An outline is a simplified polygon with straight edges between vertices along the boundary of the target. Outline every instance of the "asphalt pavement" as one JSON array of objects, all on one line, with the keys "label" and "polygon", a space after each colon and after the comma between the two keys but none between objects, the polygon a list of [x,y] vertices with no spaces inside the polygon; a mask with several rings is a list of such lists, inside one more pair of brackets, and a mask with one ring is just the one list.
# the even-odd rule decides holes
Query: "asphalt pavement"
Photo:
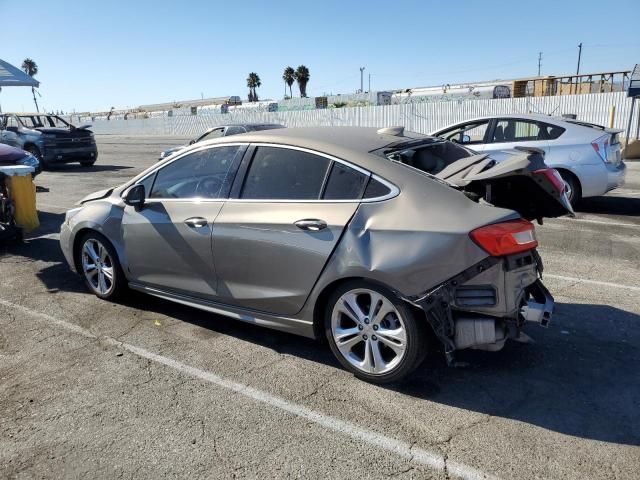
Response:
[{"label": "asphalt pavement", "polygon": [[178,138],[98,136],[100,160],[90,169],[71,164],[39,175],[37,199],[41,226],[24,244],[0,247],[0,478],[478,478],[637,479],[640,467],[640,162],[629,162],[628,185],[605,196],[585,201],[574,218],[548,220],[536,229],[545,266],[544,281],[556,298],[557,308],[551,328],[527,327],[532,344],[509,343],[501,352],[464,351],[459,357],[471,365],[467,368],[449,368],[439,355],[430,356],[409,381],[397,386],[370,386],[342,370],[326,346],[307,339],[252,326],[133,292],[120,303],[103,302],[87,292],[80,278],[67,268],[56,237],[67,209],[88,193],[124,182],[156,161],[160,150],[186,141]]}]

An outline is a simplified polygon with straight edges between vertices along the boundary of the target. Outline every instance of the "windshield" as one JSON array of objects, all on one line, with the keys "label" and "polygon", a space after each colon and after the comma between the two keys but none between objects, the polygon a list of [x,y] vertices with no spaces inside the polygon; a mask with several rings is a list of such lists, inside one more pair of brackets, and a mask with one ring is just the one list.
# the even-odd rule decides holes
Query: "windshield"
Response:
[{"label": "windshield", "polygon": [[70,126],[68,123],[57,116],[47,115],[22,115],[18,117],[23,125],[27,128],[69,128]]}]

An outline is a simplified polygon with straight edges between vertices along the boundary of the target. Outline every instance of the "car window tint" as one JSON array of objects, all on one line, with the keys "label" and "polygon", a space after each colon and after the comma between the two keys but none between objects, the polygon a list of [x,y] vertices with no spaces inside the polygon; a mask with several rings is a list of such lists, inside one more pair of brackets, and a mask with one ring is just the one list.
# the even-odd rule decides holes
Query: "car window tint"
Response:
[{"label": "car window tint", "polygon": [[485,120],[462,125],[441,133],[439,136],[448,140],[461,144],[480,144],[484,142],[485,135],[489,124],[489,120]]},{"label": "car window tint", "polygon": [[207,198],[211,199],[220,198],[226,195],[239,161],[241,146],[226,146],[197,151],[170,163],[158,171],[151,193],[150,198]]},{"label": "car window tint", "polygon": [[366,200],[367,199],[382,197],[389,194],[391,191],[387,186],[382,183],[371,177],[368,183],[363,196]]},{"label": "car window tint", "polygon": [[7,117],[6,118],[6,127],[17,127],[19,126],[17,120],[16,121],[15,117],[9,116]]},{"label": "car window tint", "polygon": [[545,131],[547,139],[554,140],[558,138],[565,132],[565,128],[559,126],[547,124],[540,124]]},{"label": "car window tint", "polygon": [[546,132],[543,130],[538,122],[525,120],[513,119],[504,119],[498,121],[495,128],[492,141],[495,143],[508,142],[518,142],[544,140],[546,139]]},{"label": "car window tint", "polygon": [[245,129],[243,127],[237,126],[232,126],[228,127],[226,132],[225,135],[226,136],[239,134],[246,133]]},{"label": "car window tint", "polygon": [[334,161],[324,193],[323,199],[330,200],[344,200],[357,199],[361,198],[364,186],[368,176],[349,167]]},{"label": "car window tint", "polygon": [[206,140],[210,140],[216,138],[222,137],[224,133],[224,128],[217,128],[203,135],[198,139],[197,138],[197,142],[200,142]]},{"label": "car window tint", "polygon": [[145,189],[145,196],[148,198],[150,195],[154,180],[155,178],[156,174],[154,171],[154,173],[146,177],[142,180],[136,183],[142,185],[143,185]]},{"label": "car window tint", "polygon": [[258,147],[246,177],[241,198],[252,199],[318,199],[331,160],[324,157],[292,149],[269,147]]}]

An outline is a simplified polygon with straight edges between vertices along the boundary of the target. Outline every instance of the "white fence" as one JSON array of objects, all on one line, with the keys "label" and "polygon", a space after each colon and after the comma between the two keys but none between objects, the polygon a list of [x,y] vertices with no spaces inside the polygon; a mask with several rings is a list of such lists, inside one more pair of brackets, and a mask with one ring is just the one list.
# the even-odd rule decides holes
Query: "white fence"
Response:
[{"label": "white fence", "polygon": [[[432,103],[409,103],[397,105],[279,112],[249,111],[236,111],[225,114],[206,114],[140,119],[95,120],[92,130],[97,134],[186,136],[193,137],[214,126],[235,123],[279,123],[289,127],[318,126],[361,126],[380,127],[402,125],[409,131],[428,133],[447,125],[481,116],[515,113],[539,113],[555,115],[576,114],[579,120],[608,126],[611,107],[615,106],[614,127],[626,129],[631,102],[624,92],[559,96],[455,101]],[[631,131],[635,133],[636,125],[635,121]]]}]

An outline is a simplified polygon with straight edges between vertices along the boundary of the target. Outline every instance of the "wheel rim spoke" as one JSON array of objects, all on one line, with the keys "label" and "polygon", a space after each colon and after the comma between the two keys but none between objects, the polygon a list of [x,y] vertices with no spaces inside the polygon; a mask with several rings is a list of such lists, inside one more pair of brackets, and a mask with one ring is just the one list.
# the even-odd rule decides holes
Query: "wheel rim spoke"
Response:
[{"label": "wheel rim spoke", "polygon": [[107,294],[113,289],[114,283],[114,267],[108,251],[105,246],[95,239],[88,239],[82,247],[82,264],[84,273],[88,283],[95,292],[103,295]]},{"label": "wheel rim spoke", "polygon": [[405,355],[407,339],[404,321],[395,305],[384,294],[365,288],[350,290],[342,295],[335,303],[331,318],[332,336],[338,351],[357,370],[371,374],[378,375],[387,373],[397,366]]}]

